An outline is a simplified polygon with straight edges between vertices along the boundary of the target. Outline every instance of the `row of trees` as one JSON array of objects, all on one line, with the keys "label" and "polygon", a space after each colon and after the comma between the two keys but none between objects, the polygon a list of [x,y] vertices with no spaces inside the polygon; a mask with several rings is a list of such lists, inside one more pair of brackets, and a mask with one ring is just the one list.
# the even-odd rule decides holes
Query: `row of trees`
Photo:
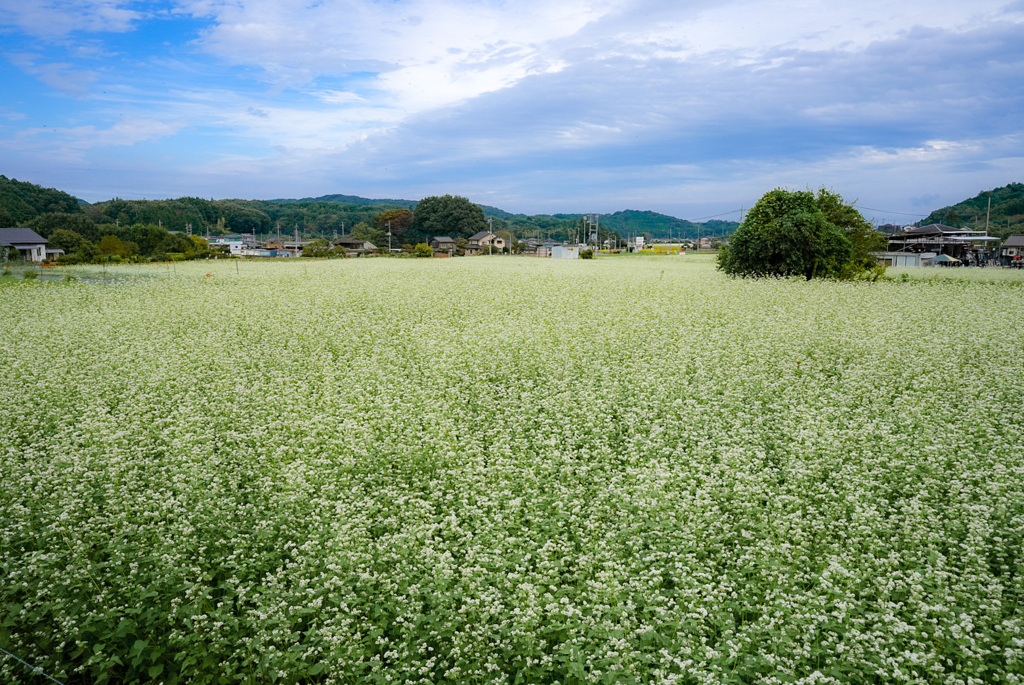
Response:
[{"label": "row of trees", "polygon": [[[87,263],[105,261],[150,261],[187,260],[210,256],[212,252],[207,241],[201,237],[170,233],[158,226],[138,224],[130,227],[113,227],[121,233],[104,232],[93,242],[75,231],[61,228],[54,231],[48,238],[50,247],[64,250],[64,255],[57,259],[62,263]],[[109,229],[112,225],[105,225],[103,229]]]}]

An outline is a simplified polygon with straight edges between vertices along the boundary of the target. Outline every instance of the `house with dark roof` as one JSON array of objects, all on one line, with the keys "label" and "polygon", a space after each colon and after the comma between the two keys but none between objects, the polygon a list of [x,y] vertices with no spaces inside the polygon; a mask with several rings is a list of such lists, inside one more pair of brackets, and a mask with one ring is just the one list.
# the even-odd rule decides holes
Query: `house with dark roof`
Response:
[{"label": "house with dark roof", "polygon": [[0,249],[13,250],[17,251],[19,258],[29,261],[42,262],[46,261],[47,253],[46,245],[48,241],[31,229],[23,228],[0,228]]},{"label": "house with dark roof", "polygon": [[1024,235],[1013,235],[1006,238],[1000,249],[1000,258],[1003,264],[1019,266],[1024,262]]},{"label": "house with dark roof", "polygon": [[347,254],[359,255],[377,251],[378,247],[369,241],[361,239],[351,235],[339,237],[333,241],[334,246],[343,248]]},{"label": "house with dark roof", "polygon": [[430,246],[435,252],[449,254],[455,251],[456,245],[456,241],[452,238],[448,236],[436,236],[430,240]]},{"label": "house with dark roof", "polygon": [[490,231],[482,231],[468,238],[469,243],[466,249],[466,255],[473,255],[491,252],[491,248],[499,250],[503,250],[506,245],[505,239]]}]

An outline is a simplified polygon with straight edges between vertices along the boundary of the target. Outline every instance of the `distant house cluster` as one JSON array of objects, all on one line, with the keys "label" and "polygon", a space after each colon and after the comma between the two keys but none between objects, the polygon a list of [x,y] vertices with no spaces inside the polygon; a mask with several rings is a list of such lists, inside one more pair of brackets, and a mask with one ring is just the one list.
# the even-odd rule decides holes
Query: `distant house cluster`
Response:
[{"label": "distant house cluster", "polygon": [[[306,248],[315,242],[311,240],[287,239],[279,236],[260,241],[253,234],[229,234],[229,235],[210,237],[208,241],[210,245],[227,251],[231,256],[272,258],[301,256]],[[378,249],[373,243],[350,236],[343,236],[333,240],[333,245],[344,249],[347,254],[360,254],[374,252]]]},{"label": "distant house cluster", "polygon": [[1013,235],[1004,240],[994,236],[990,236],[984,231],[953,227],[940,224],[931,224],[923,226],[911,226],[888,236],[887,252],[877,255],[886,266],[903,267],[930,266],[1000,266],[1019,267],[1024,266],[1024,235]]}]

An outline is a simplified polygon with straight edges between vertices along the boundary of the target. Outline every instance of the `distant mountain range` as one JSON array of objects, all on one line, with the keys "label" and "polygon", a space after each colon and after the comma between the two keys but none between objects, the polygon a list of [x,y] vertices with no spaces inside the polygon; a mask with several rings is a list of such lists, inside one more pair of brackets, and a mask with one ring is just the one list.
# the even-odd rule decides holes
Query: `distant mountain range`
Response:
[{"label": "distant mountain range", "polygon": [[[618,232],[621,236],[644,235],[657,239],[692,238],[704,236],[726,236],[740,225],[734,221],[711,220],[705,223],[698,223],[647,210],[627,210],[601,215],[598,220],[601,229]],[[514,214],[493,206],[479,205],[486,216],[502,220],[520,230],[529,230],[531,226],[543,232],[557,222],[572,223],[580,220],[585,214],[560,213],[548,215]],[[397,207],[414,209],[418,201],[398,199],[371,199],[352,195],[333,194],[299,199],[277,199],[268,201],[281,204],[298,204],[333,203],[387,209]]]},{"label": "distant mountain range", "polygon": [[306,203],[306,204],[323,202],[362,206],[385,207],[392,208],[396,207],[413,208],[418,201],[395,199],[372,199],[356,196],[337,194],[332,194],[314,198],[290,199],[273,199],[266,202],[285,204]]},{"label": "distant mountain range", "polygon": [[[170,200],[111,200],[90,205],[62,191],[19,181],[0,175],[0,226],[26,226],[43,213],[83,213],[95,223],[154,223],[171,230],[185,230],[188,225],[199,234],[216,225],[219,230],[267,233],[277,230],[289,234],[295,231],[308,235],[329,235],[336,231],[350,230],[360,223],[372,223],[376,215],[389,209],[414,209],[418,201],[401,199],[375,199],[339,194],[293,199],[257,200],[210,200],[189,197]],[[955,205],[936,210],[918,224],[941,223],[957,226],[983,227],[991,198],[990,233],[1001,236],[1024,232],[1024,183],[1013,183],[978,195]],[[739,226],[735,221],[712,220],[699,223],[651,211],[629,209],[599,216],[601,231],[615,231],[621,236],[643,235],[655,239],[692,239],[704,236],[726,237]],[[510,229],[518,236],[555,237],[572,235],[583,214],[528,215],[511,213],[492,206],[480,205],[486,216],[494,218],[494,229]]]}]

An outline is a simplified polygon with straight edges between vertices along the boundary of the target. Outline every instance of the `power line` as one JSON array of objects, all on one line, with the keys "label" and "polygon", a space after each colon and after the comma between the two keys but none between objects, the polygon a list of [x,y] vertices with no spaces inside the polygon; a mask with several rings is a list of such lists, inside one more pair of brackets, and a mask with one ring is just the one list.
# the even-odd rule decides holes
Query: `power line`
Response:
[{"label": "power line", "polygon": [[733,210],[719,214],[693,219],[689,221],[701,221],[707,219],[715,218],[731,214],[738,213],[736,212],[742,213],[743,209],[742,208]]},{"label": "power line", "polygon": [[872,208],[862,206],[858,205],[853,205],[858,209],[883,213],[884,214],[889,214],[905,216],[922,217],[928,216],[928,214],[899,212]]}]

